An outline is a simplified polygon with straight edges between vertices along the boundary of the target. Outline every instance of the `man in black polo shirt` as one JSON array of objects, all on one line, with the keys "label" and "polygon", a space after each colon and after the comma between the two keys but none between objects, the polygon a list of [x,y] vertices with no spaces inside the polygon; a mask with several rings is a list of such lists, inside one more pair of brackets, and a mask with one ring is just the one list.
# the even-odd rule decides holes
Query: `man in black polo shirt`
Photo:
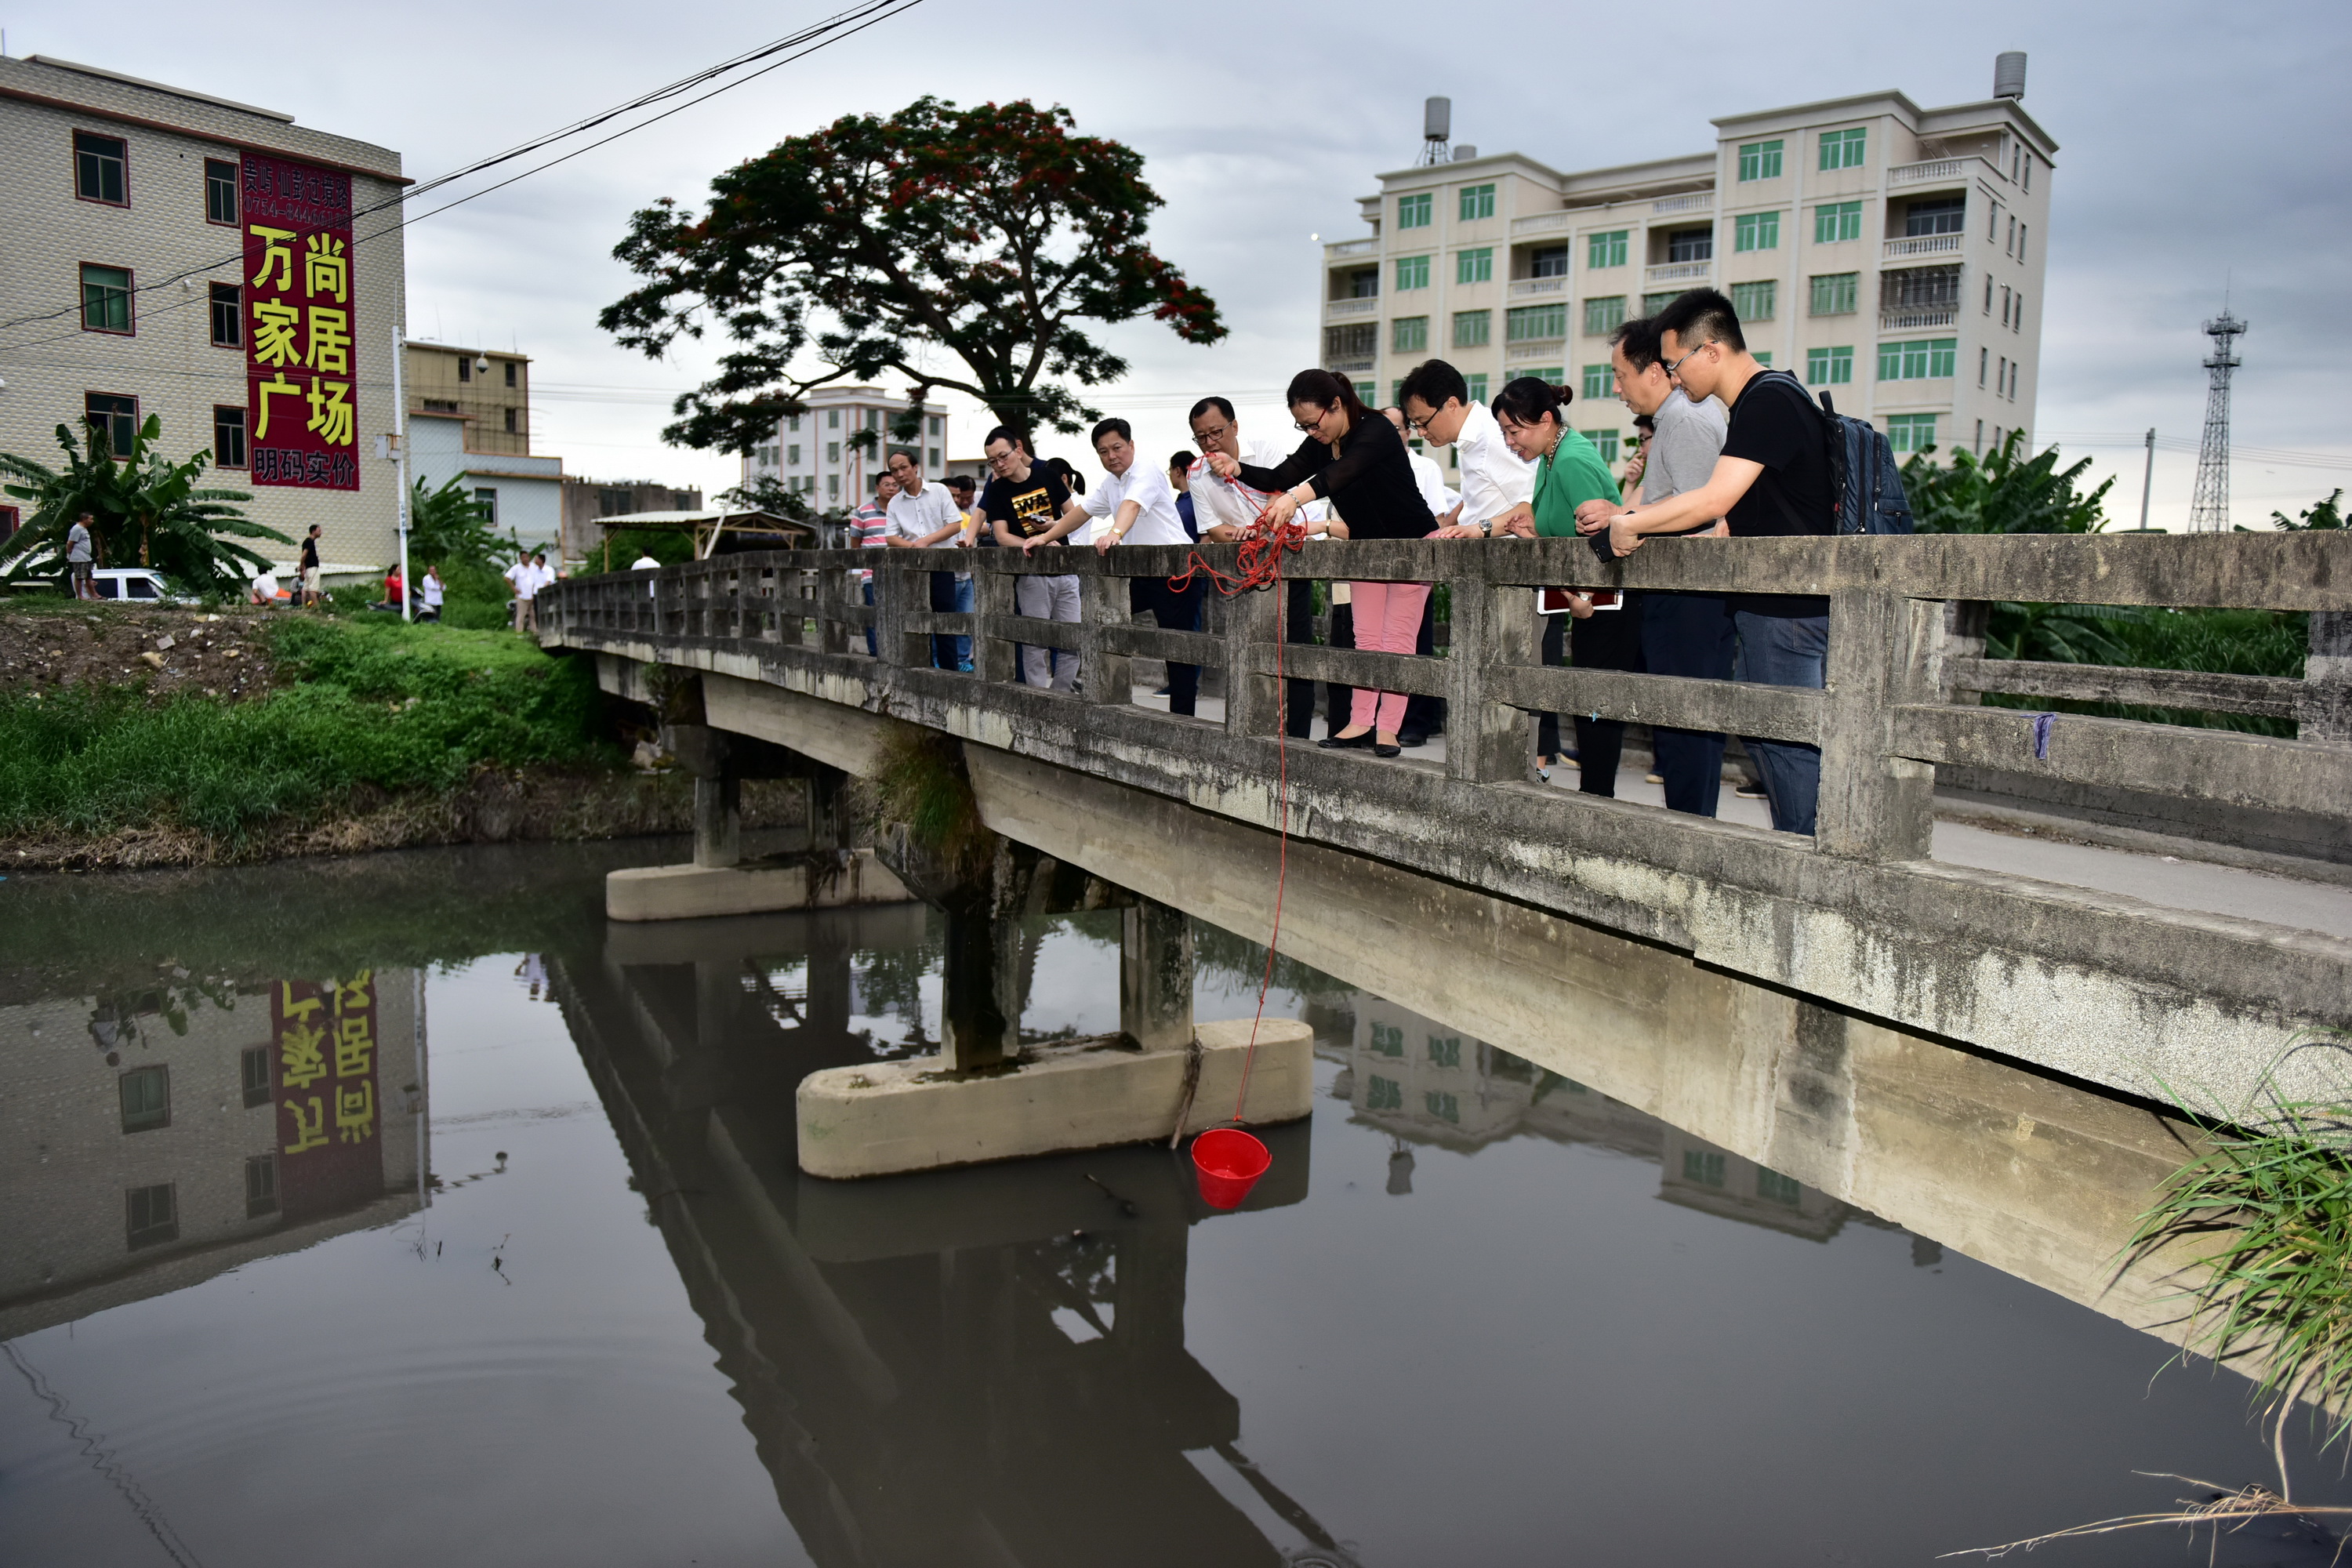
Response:
[{"label": "man in black polo shirt", "polygon": [[[1734,537],[1832,533],[1832,477],[1826,452],[1824,418],[1792,375],[1769,372],[1747,351],[1736,312],[1720,291],[1696,289],[1671,302],[1655,318],[1668,372],[1693,402],[1717,396],[1730,410],[1728,434],[1708,482],[1654,505],[1625,510],[1580,510],[1580,530],[1589,533],[1608,527],[1612,549],[1622,555],[1639,546],[1644,535],[1685,531],[1711,518],[1725,518]],[[1815,595],[1757,595],[1734,599],[1738,632],[1737,679],[1758,683],[1820,689],[1825,685],[1829,601]],[[1820,773],[1819,748],[1795,742],[1743,738],[1763,776],[1775,829],[1807,834],[1814,831]]]},{"label": "man in black polo shirt", "polygon": [[[1001,547],[1033,550],[1042,545],[1058,551],[1068,528],[1058,527],[1073,493],[1066,479],[1066,464],[1033,461],[1018,434],[1003,426],[991,432],[982,449],[994,476],[979,504]],[[1079,619],[1079,595],[1076,575],[1020,575],[1015,584],[1016,607],[1022,616],[1073,623]],[[1076,652],[1023,645],[1018,657],[1026,684],[1071,692],[1079,671]]]}]

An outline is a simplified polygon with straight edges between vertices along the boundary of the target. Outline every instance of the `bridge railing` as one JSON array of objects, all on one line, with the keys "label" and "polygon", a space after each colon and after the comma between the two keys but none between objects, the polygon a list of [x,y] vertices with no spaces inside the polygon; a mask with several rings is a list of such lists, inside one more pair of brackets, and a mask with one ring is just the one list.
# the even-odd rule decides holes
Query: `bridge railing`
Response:
[{"label": "bridge railing", "polygon": [[[2210,807],[2346,820],[2352,800],[2352,535],[2305,534],[1654,540],[1620,563],[1602,565],[1581,541],[1322,541],[1285,557],[1286,577],[1444,584],[1451,598],[1451,645],[1438,657],[1375,653],[1294,641],[1282,594],[1251,594],[1223,602],[1207,632],[1178,632],[1133,622],[1129,582],[1181,572],[1193,552],[1180,546],[962,551],[796,551],[736,555],[648,573],[569,579],[541,597],[542,634],[580,647],[644,643],[748,656],[789,679],[865,681],[868,702],[984,702],[1044,721],[1066,703],[1156,716],[1174,746],[1209,722],[1133,708],[1128,666],[1139,657],[1220,668],[1225,676],[1224,730],[1232,738],[1267,742],[1284,731],[1277,675],[1448,699],[1447,775],[1470,784],[1507,784],[1530,779],[1532,718],[1546,710],[1815,744],[1823,752],[1816,849],[1872,861],[1927,859],[1937,766],[2020,773],[2090,789],[2158,791]],[[1824,595],[1831,605],[1826,690],[1544,666],[1534,589],[1543,586]],[[1994,601],[2311,611],[2310,651],[2304,679],[1998,660],[1984,656],[1984,609]],[[1979,704],[1982,692],[2263,715],[2296,721],[2297,740],[2067,713],[2042,724],[2032,711]],[[1076,576],[1081,616],[1066,624],[1015,615],[1016,580],[1027,574]],[[1084,689],[1069,695],[1014,684],[1017,645],[1076,653]],[[978,601],[970,614],[930,610],[931,573],[971,572]],[[973,674],[931,669],[931,637],[972,637]],[[1198,554],[1231,571],[1234,547],[1205,546]],[[1395,766],[1348,752],[1353,766]]]}]

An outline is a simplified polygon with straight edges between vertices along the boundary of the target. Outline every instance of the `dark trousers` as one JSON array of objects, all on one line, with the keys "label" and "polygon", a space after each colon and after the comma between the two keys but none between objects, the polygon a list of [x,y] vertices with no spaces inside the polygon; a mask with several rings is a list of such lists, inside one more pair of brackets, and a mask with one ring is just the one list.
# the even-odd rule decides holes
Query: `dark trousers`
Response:
[{"label": "dark trousers", "polygon": [[[1683,594],[1644,594],[1641,622],[1643,665],[1648,673],[1720,680],[1732,679],[1736,637],[1729,600],[1722,595]],[[1668,809],[1711,817],[1717,815],[1726,735],[1664,727],[1654,729],[1654,749]]]},{"label": "dark trousers", "polygon": [[[1289,578],[1285,585],[1284,639],[1286,644],[1313,646],[1315,640],[1312,581]],[[1285,735],[1299,739],[1310,738],[1315,712],[1316,682],[1296,678],[1285,682]],[[1335,683],[1327,686],[1327,727],[1332,734],[1346,726],[1353,689]],[[1352,623],[1348,605],[1334,605],[1328,644],[1335,647],[1353,647]]]},{"label": "dark trousers", "polygon": [[[1763,616],[1742,610],[1735,613],[1739,644],[1736,669],[1741,681],[1822,689],[1825,687],[1828,616],[1791,617]],[[1815,832],[1821,753],[1817,745],[1742,737],[1766,788],[1773,826],[1776,830],[1804,834]]]},{"label": "dark trousers", "polygon": [[[1629,595],[1624,609],[1598,611],[1584,620],[1574,620],[1566,613],[1547,616],[1542,646],[1544,663],[1559,665],[1565,651],[1577,668],[1642,672],[1642,598]],[[1613,797],[1624,730],[1622,721],[1579,715],[1574,718],[1581,793]],[[1559,750],[1558,715],[1546,713],[1538,717],[1538,754],[1556,755]]]},{"label": "dark trousers", "polygon": [[[1171,588],[1167,580],[1157,576],[1129,579],[1130,613],[1150,612],[1160,630],[1192,632],[1200,630],[1205,583],[1198,577],[1182,592]],[[1200,666],[1168,662],[1167,667],[1171,713],[1195,714]]]},{"label": "dark trousers", "polygon": [[[953,572],[935,572],[929,574],[929,607],[935,613],[968,613],[972,609],[975,584],[968,578],[961,582]],[[934,668],[957,671],[970,668],[970,638],[956,635],[934,634],[931,642]]]},{"label": "dark trousers", "polygon": [[[1445,732],[1446,703],[1444,699],[1427,695],[1409,695],[1399,731],[1400,737],[1416,734],[1423,736]],[[1415,654],[1425,657],[1434,654],[1433,632],[1436,595],[1433,592],[1426,603],[1416,639]]]},{"label": "dark trousers", "polygon": [[[876,627],[870,626],[863,629],[869,657],[878,657],[877,633]],[[870,578],[862,584],[863,604],[870,607],[876,604],[874,582]]]}]

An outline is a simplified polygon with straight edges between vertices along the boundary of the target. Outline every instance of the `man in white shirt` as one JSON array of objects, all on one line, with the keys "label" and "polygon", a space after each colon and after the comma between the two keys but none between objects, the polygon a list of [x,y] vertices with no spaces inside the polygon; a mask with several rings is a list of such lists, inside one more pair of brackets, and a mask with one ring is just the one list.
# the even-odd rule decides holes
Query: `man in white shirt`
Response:
[{"label": "man in white shirt", "polygon": [[1403,410],[1394,405],[1381,408],[1381,412],[1408,442],[1407,458],[1418,489],[1432,514],[1444,526],[1449,525],[1462,500],[1461,493],[1448,488],[1437,465],[1422,451],[1414,450],[1409,443],[1418,438],[1412,431]]},{"label": "man in white shirt", "polygon": [[[895,548],[931,548],[959,542],[966,520],[943,485],[926,484],[913,452],[904,448],[892,451],[887,468],[898,492],[887,502],[886,546]],[[969,573],[936,572],[929,574],[928,604],[934,613],[971,612],[975,598]],[[971,667],[967,638],[935,633],[931,639],[934,668],[969,672]]]},{"label": "man in white shirt", "polygon": [[446,586],[437,571],[437,565],[429,566],[418,585],[418,621],[440,622],[446,597]]},{"label": "man in white shirt", "polygon": [[518,632],[523,631],[527,616],[531,617],[531,626],[535,629],[535,616],[530,607],[530,598],[536,588],[536,575],[528,552],[523,552],[500,574],[509,582],[512,597],[512,628]]},{"label": "man in white shirt", "polygon": [[[1097,490],[1071,503],[1073,507],[1104,521],[1097,525],[1094,547],[1102,554],[1117,544],[1188,546],[1192,541],[1184,530],[1169,478],[1151,465],[1138,462],[1129,424],[1115,417],[1099,423],[1092,434],[1097,456],[1109,478]],[[1198,632],[1205,584],[1197,577],[1181,592],[1171,588],[1166,574],[1129,578],[1130,613],[1150,611],[1160,630]],[[1196,710],[1199,666],[1168,662],[1169,711],[1192,716]]]},{"label": "man in white shirt", "polygon": [[1491,537],[1493,521],[1513,507],[1532,500],[1536,467],[1509,450],[1492,412],[1482,403],[1471,402],[1464,376],[1446,361],[1432,360],[1416,368],[1403,381],[1400,400],[1410,435],[1418,436],[1432,445],[1456,447],[1463,488],[1459,519],[1452,525],[1437,530],[1434,538]]},{"label": "man in white shirt", "polygon": [[[1277,468],[1293,451],[1278,442],[1243,439],[1234,408],[1227,399],[1212,395],[1197,402],[1189,412],[1190,427],[1203,459],[1193,462],[1187,479],[1202,542],[1231,542],[1255,524],[1269,498],[1239,481],[1218,478],[1206,460],[1207,454],[1217,451],[1255,467]],[[1284,612],[1286,641],[1292,644],[1313,644],[1313,584],[1304,578],[1288,580]],[[1299,740],[1311,737],[1314,714],[1314,682],[1294,679],[1286,684],[1285,734]],[[1344,582],[1331,582],[1330,642],[1332,647],[1353,647],[1351,617]],[[1342,726],[1352,700],[1352,689],[1335,684],[1328,686],[1326,713],[1334,717],[1333,729]]]}]

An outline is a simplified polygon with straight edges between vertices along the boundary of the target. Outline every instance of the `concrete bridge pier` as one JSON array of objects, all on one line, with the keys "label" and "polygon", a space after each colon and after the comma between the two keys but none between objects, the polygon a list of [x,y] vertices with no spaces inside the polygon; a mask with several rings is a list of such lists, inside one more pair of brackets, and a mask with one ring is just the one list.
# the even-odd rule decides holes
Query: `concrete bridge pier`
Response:
[{"label": "concrete bridge pier", "polygon": [[[664,724],[664,747],[692,774],[694,782],[693,855],[688,865],[626,868],[607,878],[607,918],[623,921],[668,920],[750,914],[860,903],[909,901],[913,897],[872,854],[849,844],[840,801],[846,776],[822,763],[776,755],[782,749],[697,721]],[[740,784],[746,776],[799,776],[807,780],[809,843],[805,855],[746,860],[743,851]]]},{"label": "concrete bridge pier", "polygon": [[[812,1176],[863,1177],[1130,1142],[1159,1142],[1232,1120],[1252,1045],[1251,1019],[1195,1024],[1193,944],[1183,912],[1113,887],[1024,846],[1003,840],[986,870],[960,879],[929,865],[900,836],[889,843],[897,870],[946,911],[947,935],[940,1052],[936,1056],[819,1071],[802,1081],[797,1097],[801,1166]],[[1026,933],[1035,916],[1113,906],[1121,909],[1119,1032],[1097,1038],[1023,1046],[1018,1036],[1035,957]],[[1270,1018],[1257,1026],[1244,1119],[1255,1125],[1293,1121],[1307,1115],[1312,1090],[1312,1031],[1300,1021]]]}]

